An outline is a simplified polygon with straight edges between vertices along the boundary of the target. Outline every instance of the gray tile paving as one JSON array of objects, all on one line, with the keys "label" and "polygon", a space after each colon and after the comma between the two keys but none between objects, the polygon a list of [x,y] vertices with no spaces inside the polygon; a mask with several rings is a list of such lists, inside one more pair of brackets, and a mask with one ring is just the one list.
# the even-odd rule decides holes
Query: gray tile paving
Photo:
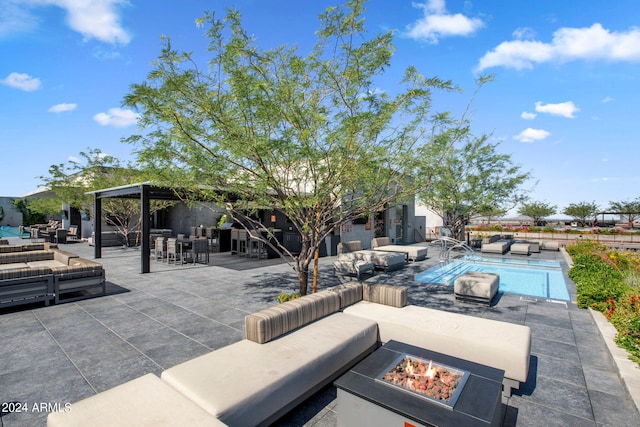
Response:
[{"label": "gray tile paving", "polygon": [[[152,261],[152,273],[141,275],[138,249],[104,248],[102,261],[107,271],[109,296],[46,307],[36,305],[0,310],[0,402],[26,402],[30,411],[1,415],[0,426],[45,426],[46,411],[33,410],[42,403],[52,405],[76,401],[150,372],[160,374],[162,370],[242,339],[244,315],[274,304],[279,292],[296,292],[297,280],[290,267],[275,260],[226,260],[226,264],[170,266]],[[366,280],[410,286],[409,303],[526,325],[531,328],[533,336],[529,378],[511,398],[503,400],[504,426],[640,426],[640,417],[590,313],[571,304],[560,304],[503,293],[492,307],[454,302],[451,287],[421,284],[413,281],[413,275],[438,262],[436,248],[430,248],[430,259],[408,265],[400,271],[378,274]],[[327,386],[275,424],[282,426],[335,426],[338,411],[335,387]],[[321,260],[319,289],[339,283],[331,268],[332,257]],[[93,248],[83,243],[65,245],[65,249],[89,258],[93,258]],[[559,253],[541,253],[532,257],[563,260]],[[569,293],[575,297],[575,286],[569,283]]]}]

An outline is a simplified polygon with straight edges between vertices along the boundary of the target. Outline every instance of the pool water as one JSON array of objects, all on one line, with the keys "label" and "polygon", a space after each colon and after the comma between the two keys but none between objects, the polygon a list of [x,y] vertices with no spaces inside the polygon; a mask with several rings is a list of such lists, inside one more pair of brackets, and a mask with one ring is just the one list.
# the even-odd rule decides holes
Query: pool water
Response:
[{"label": "pool water", "polygon": [[419,282],[453,285],[454,281],[461,275],[471,271],[491,273],[500,275],[499,292],[532,296],[534,297],[568,301],[570,298],[559,262],[539,260],[522,260],[510,258],[483,258],[475,256],[468,256],[443,263],[418,274],[413,279]]},{"label": "pool water", "polygon": [[13,237],[20,237],[19,234],[19,227],[1,226],[0,229],[0,238]]}]

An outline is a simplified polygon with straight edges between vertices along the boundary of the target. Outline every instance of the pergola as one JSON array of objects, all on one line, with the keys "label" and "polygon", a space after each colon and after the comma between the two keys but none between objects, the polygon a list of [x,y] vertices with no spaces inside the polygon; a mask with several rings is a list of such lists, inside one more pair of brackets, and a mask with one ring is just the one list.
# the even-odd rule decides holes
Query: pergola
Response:
[{"label": "pergola", "polygon": [[103,217],[102,208],[102,200],[110,198],[135,199],[140,199],[142,228],[141,243],[141,273],[150,273],[150,200],[166,200],[177,201],[182,200],[175,190],[164,187],[155,186],[148,182],[143,182],[112,188],[93,191],[85,193],[94,195],[94,229],[95,235],[94,242],[95,258],[101,258],[102,238],[102,221]]}]

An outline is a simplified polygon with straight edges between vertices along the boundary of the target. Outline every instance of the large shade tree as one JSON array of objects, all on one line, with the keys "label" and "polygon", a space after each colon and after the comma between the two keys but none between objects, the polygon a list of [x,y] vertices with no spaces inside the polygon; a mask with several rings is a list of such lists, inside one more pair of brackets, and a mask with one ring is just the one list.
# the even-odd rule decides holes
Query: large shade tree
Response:
[{"label": "large shade tree", "polygon": [[566,206],[562,213],[573,218],[582,226],[586,226],[590,223],[595,223],[597,214],[599,210],[598,204],[594,201],[593,202],[581,201],[583,202],[572,203]]},{"label": "large shade tree", "polygon": [[[54,204],[59,210],[62,203],[67,203],[72,207],[90,214],[94,203],[94,197],[87,192],[135,183],[141,180],[141,172],[132,165],[121,161],[117,158],[107,154],[98,149],[91,149],[79,153],[79,158],[70,160],[66,163],[49,166],[49,175],[39,177],[52,195],[40,200],[31,201],[30,207],[35,207]],[[140,213],[142,209],[138,200],[111,198],[104,201],[102,205],[105,223],[113,228],[122,238],[124,244],[128,245],[130,236],[141,228],[141,222]],[[170,207],[174,202],[153,200],[150,204],[150,213]]]},{"label": "large shade tree", "polygon": [[540,225],[541,221],[545,218],[549,216],[554,215],[557,211],[557,206],[551,204],[547,202],[541,201],[528,201],[522,203],[517,212],[521,215],[529,217],[532,219],[534,225]]},{"label": "large shade tree", "polygon": [[272,240],[266,242],[288,261],[298,275],[300,294],[306,294],[311,266],[323,239],[339,225],[382,209],[411,193],[416,182],[409,179],[433,136],[450,127],[458,127],[445,115],[432,112],[431,100],[432,90],[454,90],[452,83],[436,78],[425,78],[412,67],[407,68],[401,80],[388,91],[380,90],[378,79],[390,67],[394,49],[391,31],[367,38],[362,17],[364,2],[356,0],[344,6],[328,8],[321,16],[315,47],[305,57],[298,53],[298,49],[285,46],[262,50],[243,28],[239,11],[229,9],[222,19],[208,13],[199,21],[210,40],[207,65],[200,66],[191,54],[174,50],[168,38],[146,82],[133,85],[124,103],[141,112],[140,133],[126,140],[139,148],[139,158],[153,177],[166,185],[184,187],[227,209],[232,218],[250,230],[265,227],[252,215],[256,209],[275,209],[288,217],[292,226],[303,238],[300,253],[292,253]]},{"label": "large shade tree", "polygon": [[441,216],[445,225],[450,227],[454,238],[464,241],[464,226],[474,217],[487,215],[497,211],[507,211],[522,201],[526,193],[522,188],[523,183],[529,179],[530,174],[521,170],[520,166],[514,163],[509,155],[498,151],[498,144],[488,143],[488,136],[475,137],[467,133],[463,139],[452,145],[450,140],[458,137],[450,132],[444,132],[437,137],[431,147],[433,153],[421,162],[426,174],[431,174],[432,178],[421,187],[418,194],[420,199],[435,212]]},{"label": "large shade tree", "polygon": [[620,214],[622,220],[626,219],[628,223],[629,227],[632,227],[635,220],[640,218],[640,197],[634,200],[610,201],[610,205],[609,209],[612,211]]}]

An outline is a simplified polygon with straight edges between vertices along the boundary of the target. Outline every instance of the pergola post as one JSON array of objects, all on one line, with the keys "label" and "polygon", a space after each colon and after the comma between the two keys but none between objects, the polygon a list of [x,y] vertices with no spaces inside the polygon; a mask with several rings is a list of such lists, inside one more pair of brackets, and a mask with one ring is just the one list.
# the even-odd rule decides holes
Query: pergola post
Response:
[{"label": "pergola post", "polygon": [[141,257],[141,273],[150,273],[150,208],[149,185],[142,185],[141,192],[141,222],[142,226]]},{"label": "pergola post", "polygon": [[94,195],[94,256],[96,259],[101,258],[101,248],[102,244],[101,240],[102,234],[102,201],[97,192]]}]

